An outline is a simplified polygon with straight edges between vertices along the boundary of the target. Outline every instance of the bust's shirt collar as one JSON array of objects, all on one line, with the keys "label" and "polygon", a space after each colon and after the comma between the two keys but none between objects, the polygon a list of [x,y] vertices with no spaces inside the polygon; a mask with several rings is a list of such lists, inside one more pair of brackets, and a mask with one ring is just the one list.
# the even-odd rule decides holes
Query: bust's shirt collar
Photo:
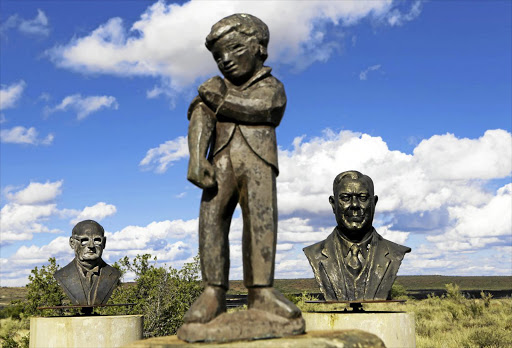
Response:
[{"label": "bust's shirt collar", "polygon": [[86,278],[88,273],[93,273],[91,274],[99,275],[99,274],[101,267],[101,263],[103,262],[99,262],[97,266],[96,266],[91,269],[84,267],[76,258],[75,263],[79,272],[82,276]]},{"label": "bust's shirt collar", "polygon": [[337,228],[336,229],[338,238],[340,242],[342,256],[345,258],[354,244],[359,248],[364,259],[367,259],[370,249],[374,234],[374,228],[367,238],[359,243],[353,242],[345,238]]}]

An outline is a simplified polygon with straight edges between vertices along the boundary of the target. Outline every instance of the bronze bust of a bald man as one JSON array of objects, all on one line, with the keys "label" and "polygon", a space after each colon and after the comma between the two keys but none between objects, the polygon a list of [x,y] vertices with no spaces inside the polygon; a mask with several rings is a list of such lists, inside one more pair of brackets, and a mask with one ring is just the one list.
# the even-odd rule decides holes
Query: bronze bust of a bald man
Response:
[{"label": "bronze bust of a bald man", "polygon": [[84,306],[106,304],[118,282],[121,274],[119,270],[106,264],[101,257],[106,243],[106,239],[103,227],[98,223],[92,220],[87,220],[77,223],[72,231],[72,235],[69,240],[69,244],[75,253],[75,258],[66,266],[56,272],[54,277],[64,291],[74,304]]},{"label": "bronze bust of a bald man", "polygon": [[336,218],[337,226],[331,234],[324,240],[303,249],[313,270],[317,282],[326,300],[352,301],[363,300],[383,300],[390,299],[391,288],[405,254],[411,251],[410,248],[397,244],[383,238],[374,228],[372,224],[376,205],[378,198],[374,193],[374,186],[371,178],[356,171],[347,171],[339,174],[334,180],[333,187],[333,196],[328,197]]}]

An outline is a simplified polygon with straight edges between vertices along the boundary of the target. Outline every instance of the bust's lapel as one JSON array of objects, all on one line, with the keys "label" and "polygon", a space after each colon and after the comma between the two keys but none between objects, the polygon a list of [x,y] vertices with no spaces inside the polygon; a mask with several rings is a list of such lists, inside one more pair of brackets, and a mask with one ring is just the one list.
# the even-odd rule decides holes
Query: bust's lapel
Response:
[{"label": "bust's lapel", "polygon": [[341,271],[339,262],[338,262],[335,248],[336,245],[337,232],[335,228],[334,230],[328,237],[324,242],[324,246],[321,252],[324,258],[320,263],[320,270],[323,270],[325,274],[325,278],[328,279],[331,285],[332,292],[335,294],[337,299],[340,300],[344,299],[343,291],[345,287],[345,280]]},{"label": "bust's lapel", "polygon": [[372,242],[372,247],[374,255],[371,266],[370,267],[369,278],[366,284],[365,298],[371,299],[375,296],[382,281],[392,261],[390,257],[389,250],[386,245],[383,241],[381,237],[374,230],[374,234]]},{"label": "bust's lapel", "polygon": [[105,304],[110,296],[117,282],[118,278],[114,271],[114,268],[104,263],[104,266],[102,267],[98,281],[98,284],[96,288],[96,292],[94,300],[94,304]]},{"label": "bust's lapel", "polygon": [[67,295],[74,303],[78,305],[82,305],[87,304],[87,298],[83,287],[81,281],[74,259],[70,264],[63,268],[58,279],[57,279],[63,289]]}]

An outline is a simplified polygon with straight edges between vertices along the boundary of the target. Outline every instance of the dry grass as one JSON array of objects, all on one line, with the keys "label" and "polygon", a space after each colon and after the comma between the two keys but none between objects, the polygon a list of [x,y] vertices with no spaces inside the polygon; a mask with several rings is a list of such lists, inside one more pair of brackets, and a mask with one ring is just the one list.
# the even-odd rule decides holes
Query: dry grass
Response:
[{"label": "dry grass", "polygon": [[[466,299],[461,296],[457,286],[447,286],[448,293],[445,298],[431,297],[425,300],[409,300],[404,304],[391,303],[385,304],[366,304],[364,307],[366,311],[405,311],[415,314],[416,328],[416,342],[418,348],[448,348],[457,347],[478,348],[482,347],[493,348],[512,348],[512,299],[491,299],[485,295],[483,299]],[[347,306],[343,305],[310,304],[303,301],[309,299],[306,297],[297,303],[303,311],[342,310]]]},{"label": "dry grass", "polygon": [[24,347],[28,345],[29,327],[30,326],[29,321],[27,318],[19,320],[16,320],[9,318],[5,319],[0,319],[0,343],[2,347]]}]

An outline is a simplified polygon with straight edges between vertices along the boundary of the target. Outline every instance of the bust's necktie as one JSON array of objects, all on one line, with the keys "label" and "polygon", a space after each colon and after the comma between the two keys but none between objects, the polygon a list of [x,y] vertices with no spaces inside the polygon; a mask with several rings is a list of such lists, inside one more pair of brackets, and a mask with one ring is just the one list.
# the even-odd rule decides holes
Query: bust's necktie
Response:
[{"label": "bust's necktie", "polygon": [[93,280],[93,275],[98,275],[99,273],[99,266],[97,266],[92,269],[88,271],[86,271],[86,278],[89,282],[89,284],[92,284]]},{"label": "bust's necktie", "polygon": [[359,258],[362,257],[360,249],[356,244],[353,244],[350,249],[350,250],[347,263],[349,267],[348,266],[349,269],[353,275],[357,275],[361,271],[362,265],[362,264]]}]

